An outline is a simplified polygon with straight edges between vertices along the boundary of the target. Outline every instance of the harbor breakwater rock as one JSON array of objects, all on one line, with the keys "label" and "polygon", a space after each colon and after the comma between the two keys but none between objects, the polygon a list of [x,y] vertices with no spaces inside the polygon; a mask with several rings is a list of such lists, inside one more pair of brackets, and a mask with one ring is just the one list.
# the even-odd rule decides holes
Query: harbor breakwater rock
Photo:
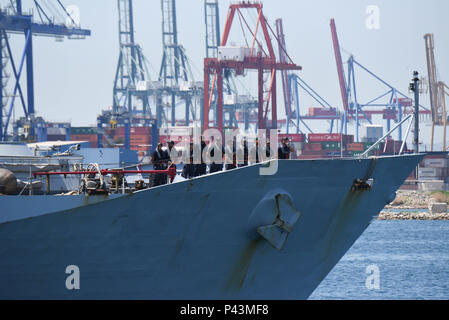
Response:
[{"label": "harbor breakwater rock", "polygon": [[433,220],[437,220],[444,221],[449,220],[449,213],[437,213],[439,214],[424,212],[394,212],[382,211],[376,220],[424,220],[422,221],[429,220],[427,221]]},{"label": "harbor breakwater rock", "polygon": [[449,220],[448,206],[449,194],[442,192],[433,193],[413,191],[399,191],[396,199],[381,212],[377,219],[378,220]]}]

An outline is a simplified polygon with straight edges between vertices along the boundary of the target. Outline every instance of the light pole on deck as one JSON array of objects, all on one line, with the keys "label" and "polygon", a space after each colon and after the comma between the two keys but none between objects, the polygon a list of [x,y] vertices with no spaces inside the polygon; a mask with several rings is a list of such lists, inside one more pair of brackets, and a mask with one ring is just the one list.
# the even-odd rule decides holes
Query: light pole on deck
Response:
[{"label": "light pole on deck", "polygon": [[414,92],[414,100],[415,104],[414,115],[415,119],[414,138],[414,145],[415,153],[418,154],[419,152],[419,104],[420,86],[419,73],[416,71],[413,73],[414,77],[412,80],[413,81],[410,85],[410,90]]}]

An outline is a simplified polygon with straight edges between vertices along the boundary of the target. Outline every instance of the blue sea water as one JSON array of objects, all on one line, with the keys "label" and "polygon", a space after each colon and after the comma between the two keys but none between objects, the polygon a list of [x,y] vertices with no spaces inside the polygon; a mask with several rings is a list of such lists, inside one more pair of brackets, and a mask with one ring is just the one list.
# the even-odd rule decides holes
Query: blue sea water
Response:
[{"label": "blue sea water", "polygon": [[[407,300],[449,299],[449,221],[375,221],[358,240],[310,297],[313,300],[373,300],[388,300],[392,299]],[[369,268],[374,265],[378,268],[379,289],[368,289],[366,283],[368,278],[368,284],[372,284],[371,280],[377,275]]]}]

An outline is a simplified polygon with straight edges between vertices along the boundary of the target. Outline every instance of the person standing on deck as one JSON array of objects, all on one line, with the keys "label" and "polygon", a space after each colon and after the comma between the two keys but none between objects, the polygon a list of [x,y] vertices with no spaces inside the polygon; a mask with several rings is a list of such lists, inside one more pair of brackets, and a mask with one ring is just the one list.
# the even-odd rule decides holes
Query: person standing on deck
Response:
[{"label": "person standing on deck", "polygon": [[234,141],[231,148],[231,146],[227,145],[226,148],[228,152],[226,153],[232,155],[232,159],[227,156],[226,157],[226,163],[225,168],[228,172],[228,170],[232,170],[237,168],[237,160],[236,143],[234,139]]},{"label": "person standing on deck", "polygon": [[206,175],[207,171],[207,168],[206,159],[203,158],[203,153],[207,146],[202,136],[201,141],[201,163],[199,164],[195,164],[195,174],[197,177],[200,176]]},{"label": "person standing on deck", "polygon": [[255,140],[255,146],[252,147],[249,154],[249,160],[251,163],[252,164],[256,164],[260,163],[259,154],[259,140],[257,137]]},{"label": "person standing on deck", "polygon": [[[168,153],[162,149],[162,143],[158,143],[156,150],[153,152],[151,160],[154,167],[154,170],[158,171],[167,170],[168,166],[169,158]],[[156,174],[154,180],[154,185],[152,186],[158,186],[162,185],[167,184],[167,175],[165,174]]]},{"label": "person standing on deck", "polygon": [[195,172],[194,155],[194,144],[192,143],[190,143],[189,149],[188,153],[189,152],[187,163],[184,163],[184,169],[183,167],[182,177],[184,177],[186,179],[191,179],[195,177],[196,176]]},{"label": "person standing on deck", "polygon": [[239,155],[238,159],[241,160],[243,159],[243,163],[239,163],[238,166],[239,168],[242,167],[248,166],[248,158],[249,154],[247,141],[245,138],[242,142],[242,147],[238,149]]},{"label": "person standing on deck", "polygon": [[221,161],[217,162],[214,161],[211,163],[209,172],[212,173],[219,172],[223,170],[223,157],[225,153],[224,147],[219,143],[215,140],[213,140],[213,142],[209,148],[208,152],[212,160],[215,156],[215,152],[219,153],[220,149],[219,145],[221,145]]},{"label": "person standing on deck", "polygon": [[291,146],[290,148],[289,139],[287,138],[283,138],[285,139],[282,139],[281,145],[278,149],[278,158],[282,160],[286,160],[290,159],[290,154],[292,151]]}]

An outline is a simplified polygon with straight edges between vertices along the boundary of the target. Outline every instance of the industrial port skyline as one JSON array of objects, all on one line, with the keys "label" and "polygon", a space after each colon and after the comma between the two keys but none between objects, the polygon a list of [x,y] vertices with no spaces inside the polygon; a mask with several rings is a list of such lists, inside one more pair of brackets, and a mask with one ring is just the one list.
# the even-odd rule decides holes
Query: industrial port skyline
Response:
[{"label": "industrial port skyline", "polygon": [[[449,61],[442,59],[449,54],[449,23],[442,14],[449,9],[449,4],[438,1],[421,2],[412,0],[407,7],[398,2],[378,1],[319,1],[311,3],[283,0],[280,7],[279,1],[265,0],[264,11],[271,26],[277,18],[283,18],[288,52],[294,62],[302,66],[301,77],[305,79],[336,108],[342,111],[342,106],[329,27],[330,18],[336,18],[344,60],[352,53],[360,61],[402,91],[406,93],[413,69],[420,71],[421,75],[426,76],[424,33],[435,33],[438,75],[441,80],[449,79]],[[33,44],[35,52],[36,112],[49,121],[71,121],[73,126],[94,126],[96,117],[102,110],[112,105],[112,86],[118,55],[118,15],[116,1],[97,1],[75,0],[64,5],[76,5],[80,10],[81,27],[92,29],[92,36],[83,40],[56,42],[50,38],[41,38]],[[196,80],[202,80],[202,60],[205,55],[204,1],[177,1],[179,40],[186,50],[193,66],[193,72]],[[134,14],[136,33],[136,42],[140,44],[149,61],[152,80],[156,80],[162,56],[161,23],[160,1],[134,1]],[[366,9],[373,5],[379,8],[379,28],[369,29],[366,24],[371,15]],[[230,1],[219,1],[222,29]],[[23,41],[20,36],[14,35],[13,48],[18,49]],[[429,127],[424,122],[422,136],[427,143]],[[429,107],[429,99],[427,93],[421,96],[423,106]],[[328,125],[313,123],[317,131],[324,131]],[[361,94],[369,88],[372,84],[367,80],[362,87]],[[436,148],[440,143],[440,128],[436,129]],[[279,107],[279,119],[285,118],[284,110]],[[305,106],[317,106],[306,99]],[[281,107],[282,94],[278,98]]]}]

